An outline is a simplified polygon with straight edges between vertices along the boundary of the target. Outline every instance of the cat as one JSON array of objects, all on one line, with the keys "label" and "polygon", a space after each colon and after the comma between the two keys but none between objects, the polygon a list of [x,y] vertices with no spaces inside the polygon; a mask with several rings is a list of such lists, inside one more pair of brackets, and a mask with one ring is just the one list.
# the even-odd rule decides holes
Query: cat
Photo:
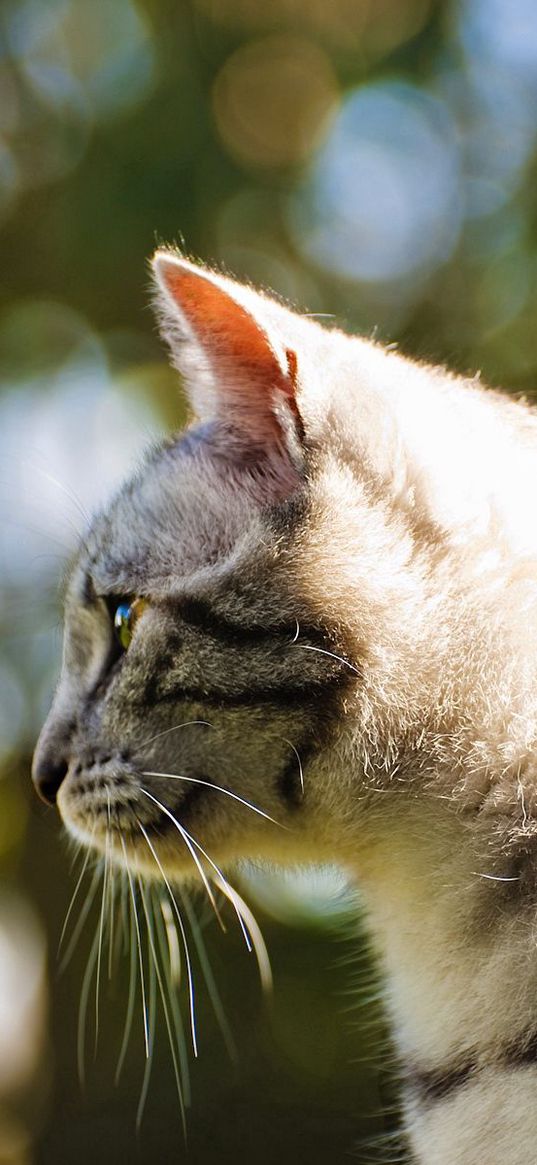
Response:
[{"label": "cat", "polygon": [[405,1135],[413,1159],[423,1165],[526,1165],[537,1160],[536,734],[537,730],[537,412],[471,379],[463,379],[294,313],[275,299],[162,248],[153,259],[157,314],[196,418],[183,433],[158,446],[91,525],[73,565],[66,600],[63,667],[54,702],[36,749],[32,776],[43,798],[56,804],[69,833],[85,845],[168,883],[195,876],[210,882],[228,862],[251,857],[284,864],[336,861],[360,886],[385,976],[386,995],[400,1060]]}]

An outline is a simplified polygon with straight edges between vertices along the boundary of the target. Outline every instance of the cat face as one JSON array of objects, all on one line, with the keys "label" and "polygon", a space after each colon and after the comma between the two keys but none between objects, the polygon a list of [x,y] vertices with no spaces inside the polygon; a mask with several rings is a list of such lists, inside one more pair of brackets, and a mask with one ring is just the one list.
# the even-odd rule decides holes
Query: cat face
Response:
[{"label": "cat face", "polygon": [[80,547],[67,592],[63,669],[57,693],[34,757],[34,780],[45,799],[56,803],[69,833],[122,864],[133,859],[143,871],[155,873],[156,862],[168,871],[197,874],[201,866],[243,856],[296,857],[328,846],[339,805],[328,778],[343,703],[360,678],[356,641],[349,642],[335,582],[330,604],[318,588],[319,546],[333,540],[333,562],[337,562],[338,520],[327,500],[322,456],[312,420],[307,434],[301,407],[300,359],[287,342],[294,319],[282,307],[166,253],[158,253],[155,264],[165,331],[200,422],[152,453],[103,514],[97,517]]}]

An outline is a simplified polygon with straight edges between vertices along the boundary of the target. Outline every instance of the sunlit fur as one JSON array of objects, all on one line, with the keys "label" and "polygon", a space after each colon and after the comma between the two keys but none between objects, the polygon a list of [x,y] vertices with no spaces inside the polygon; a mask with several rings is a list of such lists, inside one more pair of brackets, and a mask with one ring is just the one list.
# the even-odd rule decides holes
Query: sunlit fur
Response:
[{"label": "sunlit fur", "polygon": [[[64,664],[56,698],[35,757],[36,780],[50,758],[63,756],[68,767],[58,795],[59,812],[72,835],[104,856],[103,904],[92,959],[100,967],[111,872],[119,867],[145,996],[144,1017],[154,1012],[159,975],[172,974],[172,950],[146,974],[139,920],[151,946],[163,915],[149,913],[157,886],[174,917],[186,958],[174,886],[185,879],[200,883],[214,906],[226,894],[269,973],[255,923],[221,869],[239,857],[267,857],[276,862],[336,859],[359,880],[382,963],[401,1062],[407,1131],[417,1162],[433,1165],[529,1165],[537,1139],[537,1071],[530,1055],[537,1024],[537,969],[534,859],[537,707],[537,521],[537,419],[528,407],[369,342],[330,331],[242,285],[162,251],[155,259],[159,316],[199,422],[154,452],[90,528],[74,565],[67,598]],[[115,596],[148,598],[127,653],[117,654],[110,610]],[[181,1066],[172,1013],[167,1017],[180,1091]]]}]

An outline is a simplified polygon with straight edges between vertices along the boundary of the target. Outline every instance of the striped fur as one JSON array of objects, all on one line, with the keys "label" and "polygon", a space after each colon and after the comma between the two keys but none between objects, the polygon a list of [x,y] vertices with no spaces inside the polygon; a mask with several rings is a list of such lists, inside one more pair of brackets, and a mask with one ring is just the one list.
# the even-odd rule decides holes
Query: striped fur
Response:
[{"label": "striped fur", "polygon": [[[155,259],[158,306],[163,328],[198,418],[186,432],[158,449],[93,524],[80,550],[68,589],[63,674],[33,762],[37,783],[62,762],[57,804],[69,832],[96,848],[109,844],[119,863],[124,852],[154,874],[138,825],[150,833],[165,869],[175,877],[192,877],[192,857],[141,785],[160,798],[218,864],[251,855],[282,862],[336,859],[357,877],[368,905],[371,929],[385,970],[387,997],[401,1058],[407,1133],[415,1160],[423,1165],[527,1165],[537,1159],[537,992],[536,843],[537,605],[537,419],[529,407],[365,341],[324,329],[266,297],[165,251]],[[135,595],[149,598],[127,653],[117,652],[110,618],[119,597]],[[218,795],[204,781],[228,789],[244,801]],[[243,807],[246,799],[287,828]]]}]

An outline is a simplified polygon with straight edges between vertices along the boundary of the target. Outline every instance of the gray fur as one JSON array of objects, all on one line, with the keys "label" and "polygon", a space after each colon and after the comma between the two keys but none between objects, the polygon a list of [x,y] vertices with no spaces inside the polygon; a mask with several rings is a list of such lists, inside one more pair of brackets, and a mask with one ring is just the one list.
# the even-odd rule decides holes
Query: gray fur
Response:
[{"label": "gray fur", "polygon": [[[242,286],[207,271],[198,273],[240,309],[274,358],[274,382],[249,384],[216,320],[214,348],[205,318],[203,342],[162,279],[175,263],[192,275],[196,268],[167,253],[158,268],[166,334],[179,367],[185,359],[194,408],[200,394],[204,423],[158,449],[92,525],[74,567],[67,597],[64,666],[56,698],[36,752],[35,773],[60,754],[68,767],[57,801],[68,830],[123,863],[123,848],[151,876],[156,870],[138,823],[153,835],[164,868],[175,877],[197,877],[192,856],[141,786],[160,798],[218,864],[243,856],[285,861],[336,859],[357,875],[369,904],[372,928],[386,968],[389,1002],[408,1079],[430,1083],[408,1088],[407,1125],[419,1161],[432,1165],[529,1165],[537,1132],[537,1076],[533,1064],[505,1050],[537,1028],[537,958],[535,952],[535,738],[537,730],[537,530],[532,511],[537,479],[537,419],[529,408],[365,342],[325,330]],[[110,597],[135,595],[150,600],[125,655],[116,655]],[[502,1119],[497,1150],[471,1096],[488,1081],[487,1112],[497,1084]],[[284,829],[206,786],[144,775],[151,770],[225,786],[283,824]],[[510,1078],[524,1076],[521,1098],[532,1097],[532,1118],[517,1146],[515,1131],[522,1112]],[[292,387],[286,370],[285,352],[297,356]],[[469,1095],[470,1135],[460,1094]]]}]

